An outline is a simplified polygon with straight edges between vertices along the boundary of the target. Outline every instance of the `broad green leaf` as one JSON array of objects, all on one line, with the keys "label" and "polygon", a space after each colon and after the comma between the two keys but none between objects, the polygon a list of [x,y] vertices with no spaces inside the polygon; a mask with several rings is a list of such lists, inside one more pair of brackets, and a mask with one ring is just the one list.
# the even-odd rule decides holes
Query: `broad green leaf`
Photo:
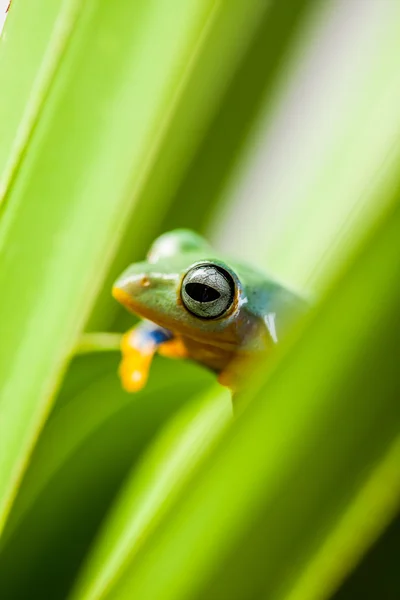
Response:
[{"label": "broad green leaf", "polygon": [[[399,375],[395,358],[400,336],[397,315],[400,298],[398,238],[400,233],[400,207],[399,203],[375,230],[369,242],[315,313],[300,339],[290,346],[269,377],[248,393],[253,399],[185,487],[179,497],[133,558],[121,570],[104,593],[91,594],[105,565],[86,576],[91,580],[76,598],[162,598],[168,600],[211,597],[288,599],[300,597],[304,600],[321,598],[350,566],[341,561],[338,548],[348,556],[361,553],[371,539],[371,526],[362,518],[369,511],[380,512],[378,530],[391,517],[400,485],[399,471],[394,467],[400,441]],[[110,526],[100,543],[104,553],[105,540],[116,540],[115,522],[121,539],[136,517],[126,507],[132,506],[130,496],[131,484],[117,506]]]},{"label": "broad green leaf", "polygon": [[[8,292],[2,295],[0,306],[4,327],[0,353],[1,409],[0,526],[4,523],[31,449],[49,411],[52,398],[78,334],[81,329],[114,253],[132,206],[132,183],[140,178],[144,162],[153,154],[155,142],[175,101],[177,88],[185,76],[204,30],[212,17],[215,5],[211,0],[175,1],[172,7],[170,2],[120,3],[114,11],[103,1],[81,4],[77,21],[57,68],[53,67],[53,76],[46,99],[10,191],[0,225],[0,286]],[[14,24],[18,34],[17,17]]]},{"label": "broad green leaf", "polygon": [[[143,391],[133,395],[122,392],[117,376],[117,354],[81,356],[72,363],[54,409],[40,436],[0,543],[0,597],[27,597],[30,589],[35,589],[38,596],[46,598],[65,597],[75,574],[105,514],[129,471],[135,470],[144,450],[165,423],[193,399],[206,391],[213,379],[212,374],[193,364],[161,359],[155,361],[148,385]],[[56,577],[48,577],[49,570],[56,573]],[[60,549],[54,554],[56,544]],[[229,410],[229,399],[225,406]]]},{"label": "broad green leaf", "polygon": [[68,43],[81,7],[79,1],[43,0],[40,7],[33,3],[26,3],[16,0],[13,4],[3,32],[0,37],[0,110],[1,133],[0,154],[0,201],[2,201],[9,188],[13,176],[44,105],[52,79]]},{"label": "broad green leaf", "polygon": [[[78,358],[72,364],[51,415],[39,439],[32,456],[32,461],[23,480],[21,492],[17,499],[4,534],[4,543],[23,516],[54,475],[89,437],[117,414],[125,410],[132,410],[140,420],[142,428],[141,435],[145,432],[145,420],[147,414],[160,420],[168,415],[168,411],[173,411],[196,391],[199,392],[210,384],[213,378],[211,374],[192,364],[172,365],[166,360],[157,360],[153,366],[149,383],[144,390],[133,395],[124,392],[117,377],[118,357],[114,355],[91,355],[84,358]],[[139,440],[134,428],[136,444]]]},{"label": "broad green leaf", "polygon": [[321,598],[330,596],[346,574],[356,565],[368,546],[372,544],[389,522],[398,512],[400,505],[400,479],[399,475],[400,453],[400,436],[398,435],[379,464],[372,469],[372,473],[347,509],[343,513],[330,534],[306,566],[303,571],[292,591],[285,596],[288,600],[303,600],[303,598]]},{"label": "broad green leaf", "polygon": [[231,416],[230,393],[226,390],[217,394],[214,388],[206,395],[186,407],[164,430],[154,446],[148,453],[139,471],[134,472],[129,483],[124,491],[122,500],[96,550],[85,579],[80,584],[79,591],[72,597],[83,598],[99,598],[104,596],[123,570],[127,568],[135,556],[166,514],[188,481],[207,457],[230,422]]},{"label": "broad green leaf", "polygon": [[367,598],[368,594],[372,598],[387,598],[398,595],[399,584],[397,552],[399,535],[400,517],[400,510],[397,514],[388,527],[383,533],[375,542],[365,555],[362,560],[342,583],[337,591],[332,596],[332,600],[352,600],[355,598]]}]

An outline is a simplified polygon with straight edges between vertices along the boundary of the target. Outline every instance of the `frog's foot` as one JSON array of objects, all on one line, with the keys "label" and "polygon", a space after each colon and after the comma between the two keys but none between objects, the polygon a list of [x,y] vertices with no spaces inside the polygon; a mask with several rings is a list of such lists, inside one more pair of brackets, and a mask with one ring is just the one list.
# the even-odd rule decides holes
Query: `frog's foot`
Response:
[{"label": "frog's foot", "polygon": [[126,333],[122,338],[121,345],[122,359],[119,370],[122,385],[127,392],[136,392],[141,390],[147,382],[149,371],[153,357],[160,345],[170,340],[172,335],[170,332],[150,323],[143,322]]},{"label": "frog's foot", "polygon": [[159,354],[166,357],[173,358],[188,358],[188,352],[186,347],[181,339],[182,338],[174,338],[161,344],[158,349]]},{"label": "frog's foot", "polygon": [[130,354],[123,356],[119,369],[119,374],[123,388],[128,392],[138,392],[144,387],[147,382],[150,367],[154,353],[144,354],[140,351],[132,351]]}]

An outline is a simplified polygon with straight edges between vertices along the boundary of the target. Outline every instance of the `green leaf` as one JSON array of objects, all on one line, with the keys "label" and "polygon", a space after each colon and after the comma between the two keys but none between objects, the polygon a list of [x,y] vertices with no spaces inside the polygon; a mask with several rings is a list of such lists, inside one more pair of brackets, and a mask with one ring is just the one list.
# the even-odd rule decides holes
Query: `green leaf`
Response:
[{"label": "green leaf", "polygon": [[118,578],[121,572],[128,567],[143,545],[165,516],[190,479],[210,453],[229,422],[231,416],[230,395],[228,391],[217,393],[214,389],[204,396],[189,404],[179,414],[164,430],[154,446],[147,454],[146,459],[140,469],[134,471],[116,511],[101,543],[97,546],[95,556],[77,597],[103,597]]},{"label": "green leaf", "polygon": [[13,2],[13,6],[0,39],[0,89],[6,92],[0,95],[0,117],[2,125],[2,131],[0,147],[0,202],[4,199],[31,135],[44,105],[52,79],[68,43],[80,10],[80,4],[77,0],[68,2],[44,0],[39,7],[31,3]]},{"label": "green leaf", "polygon": [[[27,597],[33,587],[39,596],[46,598],[65,596],[100,523],[129,471],[137,470],[137,465],[145,448],[171,418],[195,397],[205,393],[213,380],[213,376],[196,365],[157,358],[152,368],[149,383],[143,391],[133,395],[128,394],[122,390],[117,376],[118,355],[114,354],[84,355],[73,361],[51,415],[40,436],[0,543],[0,597]],[[59,552],[54,552],[55,543],[63,539]],[[54,572],[54,577],[49,577],[49,571]],[[229,410],[230,400],[224,406]]]},{"label": "green leaf", "polygon": [[[132,396],[123,391],[117,376],[118,359],[116,355],[100,357],[94,355],[74,360],[72,364],[54,408],[34,451],[31,463],[24,479],[21,493],[18,497],[8,525],[4,533],[4,541],[54,475],[77,450],[81,444],[118,413],[128,409],[128,405],[132,405],[129,410],[136,411],[142,420],[142,436],[145,431],[143,420],[145,411],[154,418],[160,413],[159,419],[166,418],[165,412],[179,406],[195,389],[199,392],[212,381],[212,375],[189,363],[179,367],[179,379],[177,371],[178,365],[171,366],[168,361],[157,360],[152,368],[150,381],[146,388]],[[177,381],[180,387],[177,391]]]}]

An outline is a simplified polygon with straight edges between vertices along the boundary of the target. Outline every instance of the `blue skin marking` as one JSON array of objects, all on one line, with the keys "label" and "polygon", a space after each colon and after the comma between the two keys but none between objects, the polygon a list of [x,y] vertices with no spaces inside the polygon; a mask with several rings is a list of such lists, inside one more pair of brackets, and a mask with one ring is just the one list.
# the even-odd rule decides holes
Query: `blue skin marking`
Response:
[{"label": "blue skin marking", "polygon": [[145,322],[135,329],[135,334],[138,345],[140,347],[154,346],[157,347],[173,338],[173,334],[168,330],[154,324]]},{"label": "blue skin marking", "polygon": [[148,332],[149,337],[153,340],[155,344],[160,345],[165,342],[172,339],[173,336],[172,333],[165,329],[161,328],[154,328],[154,329]]}]

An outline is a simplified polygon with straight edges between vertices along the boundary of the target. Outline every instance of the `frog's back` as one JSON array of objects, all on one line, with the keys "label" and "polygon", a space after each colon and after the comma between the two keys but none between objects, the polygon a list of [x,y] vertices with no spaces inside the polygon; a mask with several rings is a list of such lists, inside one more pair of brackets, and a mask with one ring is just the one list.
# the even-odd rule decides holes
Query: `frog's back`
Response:
[{"label": "frog's back", "polygon": [[233,268],[236,272],[242,284],[247,301],[247,309],[250,313],[259,317],[264,320],[268,319],[269,315],[275,315],[279,330],[284,329],[288,326],[297,318],[307,310],[307,304],[303,298],[298,294],[288,289],[278,282],[271,278],[263,271],[250,266],[236,261],[231,263]]}]

